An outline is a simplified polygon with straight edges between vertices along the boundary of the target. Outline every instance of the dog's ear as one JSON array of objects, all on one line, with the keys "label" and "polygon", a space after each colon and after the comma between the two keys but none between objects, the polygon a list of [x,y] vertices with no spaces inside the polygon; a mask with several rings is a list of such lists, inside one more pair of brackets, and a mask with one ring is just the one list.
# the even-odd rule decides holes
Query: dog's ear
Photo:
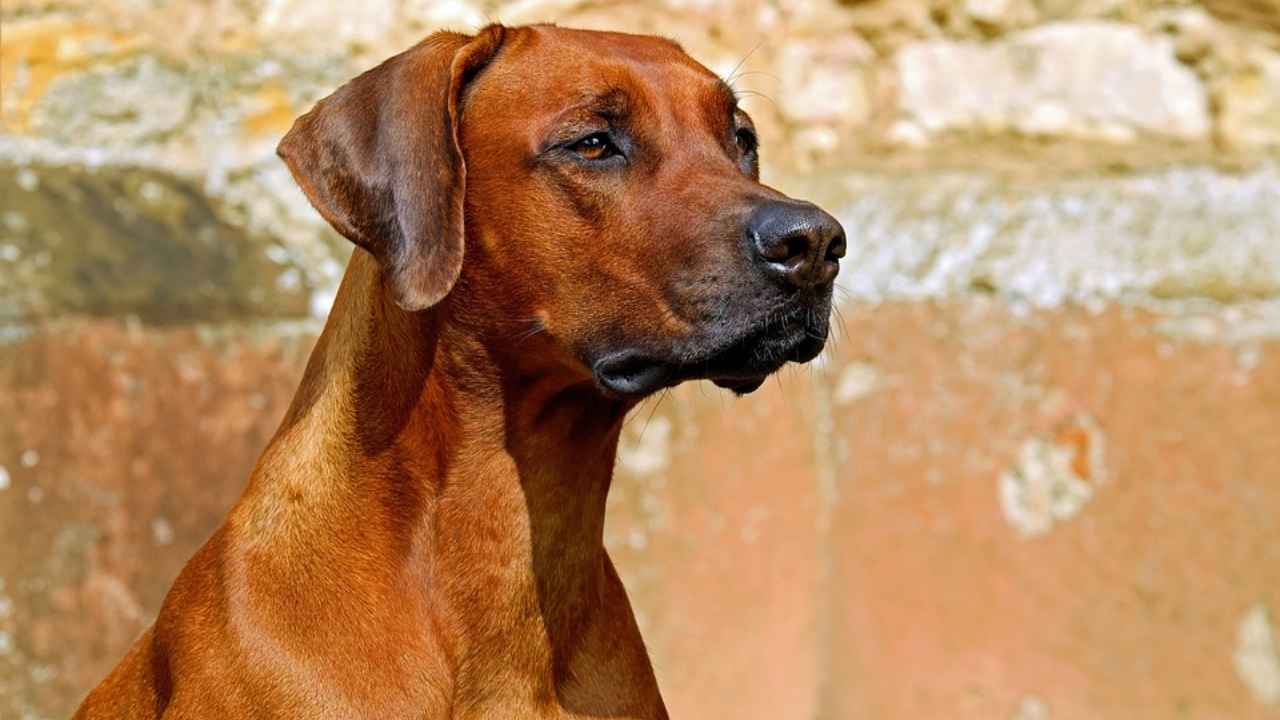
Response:
[{"label": "dog's ear", "polygon": [[451,290],[461,271],[464,252],[464,160],[458,143],[459,97],[466,82],[497,54],[505,31],[501,26],[490,25],[473,37],[454,33],[438,33],[345,84],[296,121],[277,149],[312,204],[337,231],[378,258],[393,300],[407,310],[421,310],[436,304]]}]

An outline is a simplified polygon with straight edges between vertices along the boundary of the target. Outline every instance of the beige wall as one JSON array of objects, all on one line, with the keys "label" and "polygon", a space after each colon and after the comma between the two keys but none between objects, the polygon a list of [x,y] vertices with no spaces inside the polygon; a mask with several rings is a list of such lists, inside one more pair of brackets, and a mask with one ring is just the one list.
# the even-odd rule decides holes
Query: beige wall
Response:
[{"label": "beige wall", "polygon": [[0,19],[0,717],[64,717],[150,619],[177,570],[228,508],[288,401],[348,252],[307,206],[272,151],[294,116],[350,75],[435,28],[536,20],[668,34],[719,73],[733,73],[762,132],[767,179],[786,190],[822,201],[842,218],[853,243],[841,277],[841,337],[814,367],[793,370],[744,401],[704,385],[683,388],[627,425],[607,531],[675,718],[1280,718],[1280,7],[1272,1],[963,0],[573,2],[250,0],[5,0]]}]

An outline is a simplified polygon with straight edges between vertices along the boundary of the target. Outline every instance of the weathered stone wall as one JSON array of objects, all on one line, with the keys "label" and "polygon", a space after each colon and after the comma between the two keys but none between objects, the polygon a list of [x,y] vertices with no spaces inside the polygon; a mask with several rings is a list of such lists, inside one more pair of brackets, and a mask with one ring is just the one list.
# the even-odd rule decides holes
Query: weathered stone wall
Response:
[{"label": "weathered stone wall", "polygon": [[[64,717],[151,618],[174,575],[227,509],[287,403],[349,252],[296,191],[273,148],[294,117],[349,76],[436,28],[541,21],[670,35],[740,89],[762,132],[767,180],[836,210],[853,240],[841,281],[841,337],[814,367],[789,372],[746,401],[697,385],[639,412],[626,430],[607,531],[675,717],[796,718],[1280,718],[1280,5],[1274,0],[742,0],[439,2],[420,0],[4,0],[0,19],[0,717]],[[743,454],[743,436],[773,439]]]}]

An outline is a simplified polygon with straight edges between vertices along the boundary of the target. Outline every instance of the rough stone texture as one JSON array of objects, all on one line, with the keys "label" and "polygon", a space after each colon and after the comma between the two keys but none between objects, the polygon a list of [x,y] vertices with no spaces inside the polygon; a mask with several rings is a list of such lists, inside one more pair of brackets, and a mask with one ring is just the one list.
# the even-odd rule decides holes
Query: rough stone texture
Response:
[{"label": "rough stone texture", "polygon": [[820,43],[796,41],[784,46],[779,57],[781,76],[780,110],[787,119],[794,122],[862,124],[870,117],[870,107],[864,67],[873,58],[872,49],[852,36],[837,42]]},{"label": "rough stone texture", "polygon": [[1251,64],[1239,73],[1226,80],[1219,94],[1221,121],[1220,132],[1226,142],[1254,146],[1265,146],[1280,143],[1280,53],[1258,53]]},{"label": "rough stone texture", "polygon": [[0,718],[63,718],[152,616],[176,571],[224,515],[286,405],[350,249],[318,219],[272,151],[295,117],[346,78],[437,28],[538,20],[669,35],[740,90],[761,131],[767,181],[837,211],[852,239],[840,284],[842,331],[821,364],[785,373],[746,401],[697,384],[640,409],[625,430],[606,534],[629,588],[675,718],[1278,718],[1277,614],[1280,602],[1280,148],[1280,7],[1272,0],[817,0],[453,0],[148,2],[129,0],[7,0],[0,9],[0,664]]},{"label": "rough stone texture", "polygon": [[166,67],[153,56],[139,56],[114,65],[98,68],[83,74],[67,74],[54,79],[32,112],[31,125],[36,133],[53,140],[78,144],[128,144],[162,139],[180,130],[190,120],[195,99],[190,82],[177,70]]},{"label": "rough stone texture", "polygon": [[311,35],[319,27],[326,27],[325,40],[348,46],[360,47],[379,43],[391,32],[400,14],[399,0],[362,0],[357,13],[346,0],[267,0],[256,4],[260,7],[256,26],[266,35]]},{"label": "rough stone texture", "polygon": [[100,168],[0,165],[0,322],[58,317],[70,313],[98,315],[136,315],[149,321],[170,322],[248,317],[299,317],[308,314],[311,289],[304,273],[285,247],[252,236],[222,219],[210,198],[190,182],[151,170],[122,167]]},{"label": "rough stone texture", "polygon": [[996,174],[952,173],[917,173],[897,176],[856,174],[797,181],[812,196],[824,197],[851,233],[848,268],[841,273],[840,284],[853,297],[866,300],[937,297],[966,291],[993,292],[1013,302],[1048,307],[1071,301],[1089,303],[1126,299],[1208,299],[1229,301],[1280,295],[1280,176],[1273,166],[1242,174],[1186,167],[1117,177],[1034,177],[1013,179]]},{"label": "rough stone texture", "polygon": [[976,24],[987,29],[1003,31],[1028,25],[1037,20],[1036,5],[1030,0],[965,0],[963,4],[964,13]]},{"label": "rough stone texture", "polygon": [[1216,14],[1228,20],[1249,26],[1269,30],[1273,32],[1280,32],[1280,1],[1274,0],[1206,0],[1203,4]]},{"label": "rough stone texture", "polygon": [[227,512],[290,400],[311,342],[311,333],[269,326],[222,332],[210,328],[150,329],[136,322],[99,321],[47,327],[0,345],[0,465],[6,482],[0,484],[0,608],[11,609],[0,613],[0,718],[67,718],[81,698],[152,619],[177,572]]},{"label": "rough stone texture", "polygon": [[[700,383],[638,411],[626,428],[606,536],[628,585],[674,716],[765,718],[1035,717],[1041,707],[1055,718],[1138,717],[1270,718],[1274,641],[1255,608],[1280,605],[1280,487],[1274,482],[1280,446],[1280,340],[1240,332],[1195,336],[1171,334],[1150,311],[1061,309],[1018,315],[997,299],[978,297],[939,304],[846,305],[840,340],[820,368],[789,371],[744,401]],[[182,563],[221,518],[288,402],[312,332],[270,326],[163,330],[97,321],[47,328],[0,348],[0,415],[16,419],[0,431],[0,462],[7,478],[0,492],[0,609],[1,665],[0,715],[61,717],[144,624]],[[1001,476],[1020,463],[1026,442],[1039,440],[1074,449],[1069,469],[1092,485],[1092,499],[1043,532],[1028,535],[1001,503]],[[770,437],[743,453],[744,438]],[[1249,325],[1243,312],[1223,326]]]},{"label": "rough stone texture", "polygon": [[671,0],[663,4],[601,0],[524,0],[513,2],[379,0],[352,14],[343,3],[282,0],[207,3],[61,2],[25,1],[5,4],[0,131],[116,152],[158,153],[157,165],[211,177],[271,163],[271,149],[292,118],[343,79],[438,27],[471,30],[488,21],[547,21],[669,35],[742,90],[775,157],[800,167],[835,163],[881,145],[932,146],[959,132],[1128,143],[1169,136],[1209,153],[1218,144],[1244,156],[1280,143],[1270,112],[1280,100],[1266,59],[1278,44],[1253,17],[1265,15],[1269,0],[1220,0],[1201,7],[1174,0],[1137,3],[1005,0],[806,2],[751,0]]},{"label": "rough stone texture", "polygon": [[[834,410],[842,504],[835,513],[834,546],[839,548],[832,590],[840,614],[832,670],[850,686],[831,696],[828,717],[1008,717],[1027,693],[1037,696],[1052,718],[1275,717],[1237,676],[1238,626],[1244,613],[1259,601],[1273,608],[1280,583],[1280,487],[1274,480],[1280,448],[1280,345],[1270,339],[1252,357],[1239,346],[1170,337],[1158,329],[1160,320],[1144,311],[1069,309],[1019,317],[995,300],[941,305],[886,305],[845,311],[847,336],[832,368],[848,358],[880,368],[881,390]],[[998,483],[1028,440],[1060,434],[1064,419],[1091,416],[1106,447],[1093,497],[1073,518],[1029,537],[1003,511]]]},{"label": "rough stone texture", "polygon": [[941,40],[918,43],[904,48],[896,57],[902,117],[932,133],[945,131],[1014,132],[1030,135],[1063,135],[1082,138],[1127,140],[1140,131],[1193,141],[1207,136],[1210,124],[1204,88],[1192,72],[1178,63],[1170,40],[1148,36],[1133,27],[1117,23],[1077,22],[1047,25],[1015,34],[998,42],[984,45]]}]

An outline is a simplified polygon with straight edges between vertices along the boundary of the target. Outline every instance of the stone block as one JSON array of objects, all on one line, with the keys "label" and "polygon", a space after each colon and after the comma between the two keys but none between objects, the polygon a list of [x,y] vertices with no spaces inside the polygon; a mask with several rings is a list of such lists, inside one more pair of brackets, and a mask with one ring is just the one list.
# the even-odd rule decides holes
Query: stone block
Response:
[{"label": "stone block", "polygon": [[1230,146],[1255,148],[1280,146],[1280,53],[1258,51],[1248,66],[1223,80],[1217,92],[1218,112],[1218,128],[1221,139]]},{"label": "stone block", "polygon": [[218,203],[192,182],[159,171],[119,166],[0,165],[0,321],[50,319],[73,315],[115,316],[132,315],[151,321],[169,323],[251,317],[300,318],[310,315],[312,279],[289,250],[268,236],[251,234],[227,222]]},{"label": "stone block", "polygon": [[1171,41],[1116,22],[1084,21],[1047,24],[987,43],[929,40],[904,47],[894,58],[898,81],[900,114],[932,133],[956,132],[1007,133],[1099,140],[1126,140],[1140,132],[1184,140],[1205,139],[1210,127],[1206,92],[1193,72],[1178,62]]}]

